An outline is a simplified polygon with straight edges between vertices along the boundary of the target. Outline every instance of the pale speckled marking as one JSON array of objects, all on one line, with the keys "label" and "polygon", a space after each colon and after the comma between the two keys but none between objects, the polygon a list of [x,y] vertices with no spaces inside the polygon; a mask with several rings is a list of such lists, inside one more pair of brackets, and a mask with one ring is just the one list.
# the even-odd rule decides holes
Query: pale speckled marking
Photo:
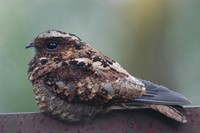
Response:
[{"label": "pale speckled marking", "polygon": [[123,73],[127,75],[130,75],[126,70],[121,67],[119,63],[116,62],[111,65],[109,66],[114,69],[118,72]]},{"label": "pale speckled marking", "polygon": [[92,61],[90,59],[86,58],[77,58],[73,60],[80,62],[78,63],[83,62],[87,65],[90,63],[92,63]]},{"label": "pale speckled marking", "polygon": [[[59,68],[57,67],[61,67],[62,63],[63,62],[61,62],[57,64],[55,63],[49,64],[49,65],[44,67],[42,66],[37,67],[33,70],[34,71],[30,73],[29,76],[29,80],[31,80],[31,81],[37,78],[38,77],[42,76],[42,75],[47,73],[53,70],[54,69]],[[43,67],[43,69],[40,68]],[[50,66],[52,67],[49,67]]]},{"label": "pale speckled marking", "polygon": [[[121,73],[123,73],[127,75],[129,77],[126,77],[140,86],[144,86],[144,84],[140,81],[134,77],[129,74],[125,69],[123,69],[119,63],[116,62],[111,65],[109,66],[112,68]],[[143,87],[139,88],[143,91],[144,94],[146,90],[146,88],[145,87]]]},{"label": "pale speckled marking", "polygon": [[102,66],[102,63],[98,61],[97,62],[93,62],[92,67],[95,69],[108,70],[109,70],[109,67],[106,67]]},{"label": "pale speckled marking", "polygon": [[109,70],[109,67],[103,67],[101,62],[98,61],[96,62],[91,61],[89,58],[77,58],[73,60],[80,62],[78,63],[83,62],[87,65],[90,64],[92,64],[92,66],[95,70],[98,69],[105,70]]},{"label": "pale speckled marking", "polygon": [[37,67],[30,73],[29,78],[29,80],[33,80],[34,78],[34,76],[33,76],[35,72],[40,68],[38,67]]},{"label": "pale speckled marking", "polygon": [[80,40],[78,38],[67,33],[61,33],[55,30],[51,30],[46,32],[41,33],[36,37],[39,38],[45,38],[58,37],[65,37],[63,38],[67,37],[70,37],[72,41],[73,40]]},{"label": "pale speckled marking", "polygon": [[40,61],[46,59],[48,60],[48,58],[44,57],[42,57],[39,59]]},{"label": "pale speckled marking", "polygon": [[[139,80],[134,77],[130,75],[127,78],[130,79],[131,81],[134,81],[137,85],[141,86],[141,88],[140,89],[145,93],[146,90],[146,88],[144,87],[145,85]],[[142,86],[143,86],[143,87]]]},{"label": "pale speckled marking", "polygon": [[57,83],[56,81],[56,85],[59,87],[57,88],[65,88],[67,86],[63,83],[65,82],[59,81]]}]

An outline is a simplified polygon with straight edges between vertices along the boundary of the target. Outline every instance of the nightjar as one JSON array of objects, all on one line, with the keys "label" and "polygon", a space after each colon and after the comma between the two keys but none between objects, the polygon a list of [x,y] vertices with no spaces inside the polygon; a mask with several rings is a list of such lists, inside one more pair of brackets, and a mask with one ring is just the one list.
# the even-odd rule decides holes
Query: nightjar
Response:
[{"label": "nightjar", "polygon": [[115,61],[105,56],[75,35],[56,30],[49,30],[38,35],[26,48],[34,47],[36,52],[34,57],[29,64],[28,75],[29,80],[32,82],[35,99],[41,112],[45,113],[67,122],[75,122],[92,118],[97,115],[108,112],[113,110],[126,109],[150,108],[159,112],[175,120],[183,123],[187,122],[185,116],[172,106],[176,105],[181,106],[190,105],[190,101],[182,95],[176,92],[170,90],[163,86],[157,85],[151,82],[137,78],[132,76]]}]

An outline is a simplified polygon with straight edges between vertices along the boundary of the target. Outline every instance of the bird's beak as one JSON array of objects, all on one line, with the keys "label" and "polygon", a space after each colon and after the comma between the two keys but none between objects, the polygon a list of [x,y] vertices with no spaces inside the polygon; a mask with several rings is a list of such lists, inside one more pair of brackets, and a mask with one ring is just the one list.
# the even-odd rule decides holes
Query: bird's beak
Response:
[{"label": "bird's beak", "polygon": [[29,48],[34,47],[34,43],[31,43],[25,47],[25,49]]}]

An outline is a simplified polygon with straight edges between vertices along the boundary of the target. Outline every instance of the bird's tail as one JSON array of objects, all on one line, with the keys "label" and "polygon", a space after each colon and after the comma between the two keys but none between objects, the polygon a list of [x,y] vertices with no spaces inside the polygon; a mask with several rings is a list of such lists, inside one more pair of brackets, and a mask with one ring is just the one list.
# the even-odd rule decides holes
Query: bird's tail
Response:
[{"label": "bird's tail", "polygon": [[146,105],[140,106],[142,105],[137,106],[133,106],[132,104],[125,103],[123,104],[122,102],[121,104],[113,105],[108,109],[111,110],[115,110],[130,109],[145,109],[150,108],[163,114],[166,116],[175,120],[182,123],[186,123],[187,121],[185,116],[176,109],[174,107],[166,105],[160,105],[152,104]]},{"label": "bird's tail", "polygon": [[186,123],[187,121],[185,116],[180,112],[176,109],[171,106],[161,105],[157,105],[153,104],[155,105],[151,104],[153,105],[149,105],[149,107],[157,111],[158,111],[163,114],[170,118],[171,118],[177,121],[182,123]]}]

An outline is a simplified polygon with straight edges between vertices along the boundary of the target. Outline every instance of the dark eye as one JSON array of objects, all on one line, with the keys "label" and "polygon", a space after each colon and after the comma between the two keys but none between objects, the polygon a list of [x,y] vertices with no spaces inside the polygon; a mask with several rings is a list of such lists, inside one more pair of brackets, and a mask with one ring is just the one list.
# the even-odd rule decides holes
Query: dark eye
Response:
[{"label": "dark eye", "polygon": [[46,44],[46,48],[49,50],[55,50],[57,48],[58,44],[54,42],[50,42]]}]

